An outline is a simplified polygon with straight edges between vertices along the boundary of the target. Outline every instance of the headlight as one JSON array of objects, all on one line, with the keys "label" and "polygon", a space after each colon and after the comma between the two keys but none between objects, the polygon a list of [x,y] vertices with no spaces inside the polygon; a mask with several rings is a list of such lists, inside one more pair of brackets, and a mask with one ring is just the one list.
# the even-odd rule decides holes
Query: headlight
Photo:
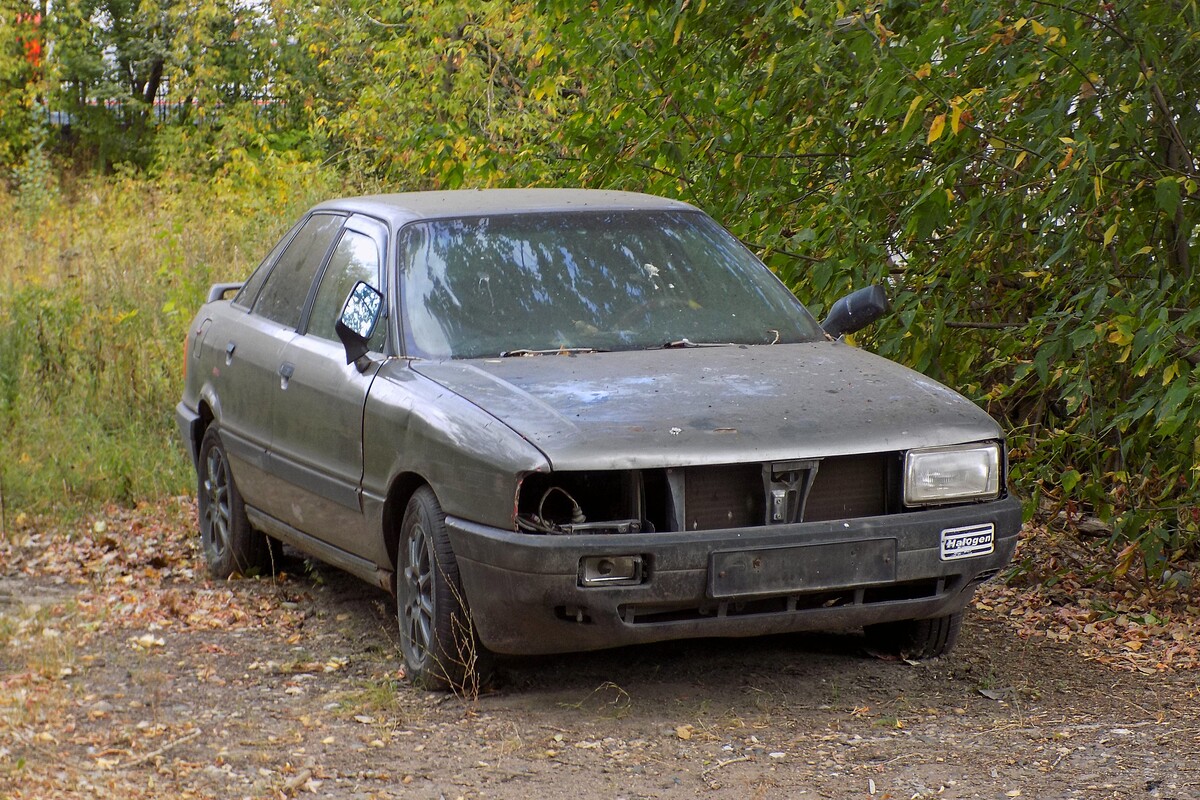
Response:
[{"label": "headlight", "polygon": [[999,496],[1001,484],[1001,460],[999,443],[991,443],[912,450],[907,453],[905,463],[904,502],[907,507],[975,500],[993,499]]}]

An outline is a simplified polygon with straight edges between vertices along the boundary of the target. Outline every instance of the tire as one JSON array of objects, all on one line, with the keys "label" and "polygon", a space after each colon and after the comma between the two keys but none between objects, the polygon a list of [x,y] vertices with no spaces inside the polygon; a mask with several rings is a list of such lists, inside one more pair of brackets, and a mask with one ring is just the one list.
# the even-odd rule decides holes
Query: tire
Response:
[{"label": "tire", "polygon": [[864,629],[868,642],[868,650],[882,652],[905,659],[924,660],[942,656],[953,650],[958,640],[965,611],[960,611],[946,616],[929,619],[912,620],[868,626]]},{"label": "tire", "polygon": [[478,695],[484,652],[476,636],[462,590],[457,564],[445,526],[445,516],[433,491],[427,486],[422,486],[414,493],[407,506],[401,526],[396,573],[396,596],[401,648],[408,675],[414,684],[430,690],[450,691],[467,696]]},{"label": "tire", "polygon": [[201,542],[210,575],[217,579],[226,579],[236,574],[253,575],[270,569],[273,551],[269,537],[251,527],[247,517],[244,504],[235,484],[226,452],[221,441],[218,426],[212,423],[206,430],[201,443],[198,462],[198,513]]}]

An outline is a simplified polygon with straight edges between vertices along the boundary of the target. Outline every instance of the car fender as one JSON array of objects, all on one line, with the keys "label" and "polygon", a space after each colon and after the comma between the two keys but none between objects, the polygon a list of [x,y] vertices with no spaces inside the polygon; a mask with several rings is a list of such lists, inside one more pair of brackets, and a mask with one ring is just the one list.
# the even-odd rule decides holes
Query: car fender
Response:
[{"label": "car fender", "polygon": [[446,514],[502,528],[513,527],[516,492],[520,477],[529,472],[549,470],[549,462],[540,451],[505,424],[471,402],[411,370],[405,360],[393,359],[384,365],[371,388],[364,413],[364,468],[363,491],[364,512],[382,525],[382,507],[392,483],[399,475],[416,474],[432,487]]}]

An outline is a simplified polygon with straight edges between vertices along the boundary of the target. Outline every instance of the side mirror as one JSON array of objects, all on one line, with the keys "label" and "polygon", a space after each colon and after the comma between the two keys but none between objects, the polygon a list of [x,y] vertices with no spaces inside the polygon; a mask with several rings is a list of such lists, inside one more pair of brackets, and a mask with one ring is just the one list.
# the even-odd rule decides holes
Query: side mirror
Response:
[{"label": "side mirror", "polygon": [[369,351],[369,341],[378,322],[384,299],[378,290],[364,282],[358,281],[349,293],[341,314],[335,325],[335,331],[346,350],[347,364],[360,362]]},{"label": "side mirror", "polygon": [[891,309],[882,285],[874,285],[856,291],[836,301],[831,308],[828,316],[822,323],[822,327],[828,335],[835,338],[860,330],[878,319]]}]

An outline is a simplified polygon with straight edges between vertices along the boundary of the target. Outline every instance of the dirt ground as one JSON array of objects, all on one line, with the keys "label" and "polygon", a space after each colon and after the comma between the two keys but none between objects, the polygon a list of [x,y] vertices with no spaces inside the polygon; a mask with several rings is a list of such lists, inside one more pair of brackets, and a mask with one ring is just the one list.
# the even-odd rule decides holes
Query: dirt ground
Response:
[{"label": "dirt ground", "polygon": [[25,521],[0,542],[0,799],[53,797],[630,798],[1200,798],[1200,672],[1163,666],[1132,669],[1081,635],[1066,642],[1028,633],[1029,618],[1015,611],[1010,589],[986,587],[953,655],[928,663],[885,662],[864,654],[858,633],[675,643],[578,655],[501,660],[494,686],[472,699],[414,690],[402,677],[390,596],[287,550],[276,579],[206,581],[195,547],[189,503],[173,501],[78,524],[73,536]]}]

